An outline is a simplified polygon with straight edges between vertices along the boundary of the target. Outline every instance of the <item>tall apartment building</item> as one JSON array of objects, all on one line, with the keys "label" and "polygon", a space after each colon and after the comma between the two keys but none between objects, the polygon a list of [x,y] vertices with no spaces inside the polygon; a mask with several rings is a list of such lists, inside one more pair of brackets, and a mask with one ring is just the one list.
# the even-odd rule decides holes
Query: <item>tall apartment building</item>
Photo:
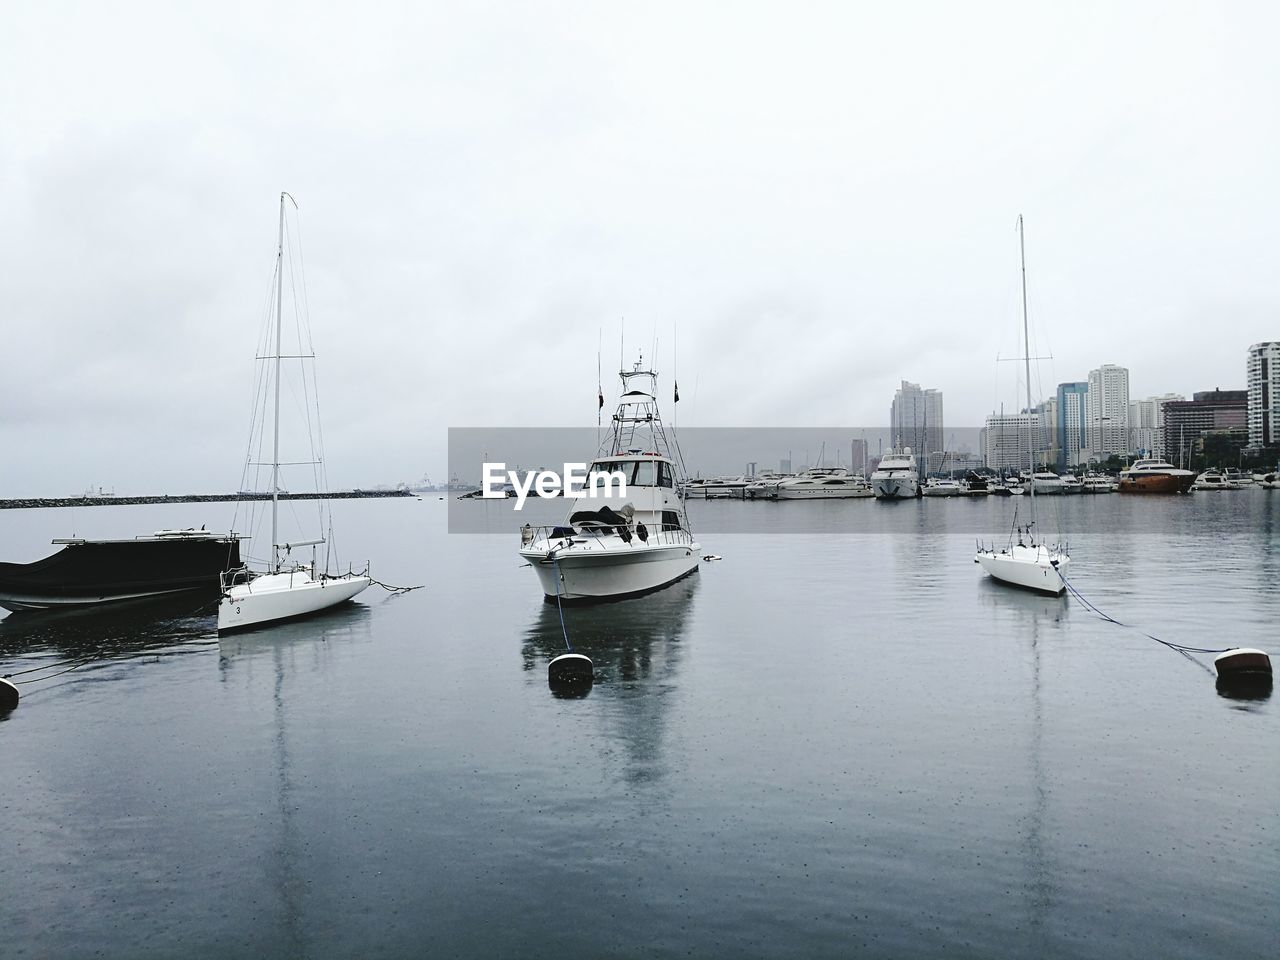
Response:
[{"label": "tall apartment building", "polygon": [[1016,414],[993,414],[987,417],[982,433],[983,459],[988,468],[999,471],[1016,471],[1028,469],[1029,446],[1033,446],[1035,452],[1034,461],[1037,468],[1046,463],[1047,447],[1040,414],[1024,412]]},{"label": "tall apartment building", "polygon": [[1103,459],[1112,454],[1126,454],[1129,447],[1129,372],[1127,368],[1112,364],[1105,364],[1089,373],[1086,412],[1089,455],[1094,458]]},{"label": "tall apartment building", "polygon": [[1280,445],[1280,342],[1274,341],[1254,344],[1249,347],[1247,358],[1247,422],[1249,446],[1255,448]]},{"label": "tall apartment building", "polygon": [[1195,392],[1191,401],[1168,401],[1163,404],[1162,412],[1165,458],[1177,465],[1195,451],[1203,434],[1209,431],[1231,431],[1243,437],[1247,435],[1248,390],[1220,390]]},{"label": "tall apartment building", "polygon": [[1057,435],[1059,454],[1056,462],[1061,467],[1074,467],[1084,460],[1083,451],[1088,449],[1086,406],[1086,399],[1089,386],[1087,382],[1060,383],[1057,392],[1057,414],[1058,422]]},{"label": "tall apartment building", "polygon": [[892,447],[899,449],[910,446],[917,456],[929,451],[939,451],[943,449],[943,399],[941,391],[934,389],[921,389],[919,384],[902,381],[900,387],[895,393],[890,412],[890,435]]}]

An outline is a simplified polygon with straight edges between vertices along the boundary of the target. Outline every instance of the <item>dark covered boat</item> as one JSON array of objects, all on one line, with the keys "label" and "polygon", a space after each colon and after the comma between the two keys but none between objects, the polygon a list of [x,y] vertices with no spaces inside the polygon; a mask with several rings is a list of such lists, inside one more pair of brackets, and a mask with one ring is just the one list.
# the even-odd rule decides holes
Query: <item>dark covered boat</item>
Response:
[{"label": "dark covered boat", "polygon": [[44,559],[25,564],[0,562],[0,605],[13,611],[74,608],[164,595],[185,591],[205,590],[214,595],[220,590],[220,574],[242,565],[237,535],[218,535],[202,530],[163,530],[152,536],[123,540],[60,539],[52,541],[64,549]]}]

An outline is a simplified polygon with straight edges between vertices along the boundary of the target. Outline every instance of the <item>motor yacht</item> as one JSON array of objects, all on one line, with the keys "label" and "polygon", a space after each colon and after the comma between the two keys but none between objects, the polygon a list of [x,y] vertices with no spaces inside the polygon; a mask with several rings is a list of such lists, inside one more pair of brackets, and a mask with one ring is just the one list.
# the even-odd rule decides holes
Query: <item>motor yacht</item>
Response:
[{"label": "motor yacht", "polygon": [[660,418],[656,396],[657,374],[637,362],[632,370],[620,372],[622,392],[613,420],[609,454],[595,459],[587,474],[618,476],[624,481],[595,488],[596,496],[576,498],[564,525],[522,528],[519,554],[535,571],[546,601],[583,602],[621,599],[658,590],[696,571],[702,550],[693,537],[680,491],[682,468]]},{"label": "motor yacht", "polygon": [[1083,488],[1083,484],[1081,480],[1073,474],[1067,473],[1059,477],[1062,487],[1061,492],[1065,494],[1074,494],[1082,492]]},{"label": "motor yacht", "polygon": [[1222,473],[1216,470],[1207,470],[1197,476],[1191,487],[1192,491],[1223,490],[1237,490],[1242,489],[1238,483],[1225,477]]},{"label": "motor yacht", "polygon": [[919,495],[919,484],[916,460],[910,447],[906,447],[900,452],[891,451],[883,457],[869,480],[875,497],[882,500],[909,499]]},{"label": "motor yacht", "polygon": [[1164,460],[1152,458],[1135,460],[1128,468],[1121,471],[1118,488],[1119,492],[1128,493],[1184,493],[1190,490],[1196,478],[1196,474],[1191,471],[1177,468]]},{"label": "motor yacht", "polygon": [[929,497],[957,497],[966,495],[968,491],[960,481],[950,478],[929,478],[921,488],[921,495]]},{"label": "motor yacht", "polygon": [[1082,492],[1090,494],[1099,494],[1116,492],[1117,483],[1109,476],[1097,474],[1087,474],[1081,482]]},{"label": "motor yacht", "polygon": [[793,474],[782,474],[766,471],[756,476],[744,486],[743,493],[745,499],[777,499],[777,489],[782,481],[793,478]]},{"label": "motor yacht", "polygon": [[871,487],[862,476],[853,474],[841,467],[815,467],[804,471],[797,476],[780,481],[776,487],[775,498],[782,500],[848,499],[874,496]]}]

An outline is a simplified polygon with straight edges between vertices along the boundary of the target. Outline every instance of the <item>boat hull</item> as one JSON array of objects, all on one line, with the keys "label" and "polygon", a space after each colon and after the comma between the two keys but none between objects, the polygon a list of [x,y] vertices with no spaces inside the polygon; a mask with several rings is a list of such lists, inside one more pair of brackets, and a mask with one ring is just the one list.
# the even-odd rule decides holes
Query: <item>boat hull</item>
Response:
[{"label": "boat hull", "polygon": [[224,633],[311,615],[350,600],[369,586],[371,581],[368,576],[350,576],[314,579],[306,570],[292,573],[272,574],[255,578],[249,584],[235,584],[220,599],[218,611],[218,633]]},{"label": "boat hull", "polygon": [[239,539],[220,537],[152,537],[118,541],[80,541],[69,543],[59,552],[29,564],[0,563],[0,606],[15,612],[22,611],[81,608],[200,590],[217,593],[221,573],[240,565]]},{"label": "boat hull", "polygon": [[520,551],[537,575],[546,600],[573,603],[599,602],[641,595],[663,588],[694,572],[700,561],[701,549],[698,543],[675,545],[634,546],[617,549],[600,549],[577,551],[566,549],[548,552],[534,550]]},{"label": "boat hull", "polygon": [[810,500],[866,498],[874,496],[874,492],[868,487],[851,486],[844,488],[781,488],[777,491],[775,499],[784,500]]},{"label": "boat hull", "polygon": [[873,478],[871,482],[874,496],[879,500],[913,499],[918,495],[919,489],[918,481],[908,478],[892,477],[890,478]]},{"label": "boat hull", "polygon": [[988,575],[1001,582],[1026,589],[1056,595],[1062,594],[1066,589],[1063,575],[1070,561],[1065,555],[1053,554],[1043,548],[1032,548],[1018,545],[1007,551],[982,550],[976,554],[975,560]]},{"label": "boat hull", "polygon": [[1166,473],[1131,476],[1121,475],[1118,491],[1122,493],[1156,494],[1184,493],[1190,490],[1196,478],[1195,474],[1189,471],[1175,473]]}]

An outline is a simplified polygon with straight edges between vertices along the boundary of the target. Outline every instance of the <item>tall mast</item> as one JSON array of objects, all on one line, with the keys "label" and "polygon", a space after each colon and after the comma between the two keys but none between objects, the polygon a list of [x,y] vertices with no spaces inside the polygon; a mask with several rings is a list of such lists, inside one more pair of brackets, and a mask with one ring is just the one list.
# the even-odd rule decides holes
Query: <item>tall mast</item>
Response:
[{"label": "tall mast", "polygon": [[1036,521],[1035,502],[1034,437],[1031,424],[1032,408],[1032,398],[1030,378],[1030,355],[1026,279],[1024,230],[1022,214],[1018,219],[1020,250],[1023,316],[1024,324],[1024,353],[1027,403],[1030,473],[1029,480],[1031,503],[1032,526]]},{"label": "tall mast", "polygon": [[272,501],[272,572],[277,572],[279,564],[278,547],[279,447],[280,395],[280,382],[282,343],[282,283],[283,267],[282,260],[285,201],[286,193],[282,191],[280,198],[279,227],[277,262],[277,294],[275,366],[273,448]]}]

